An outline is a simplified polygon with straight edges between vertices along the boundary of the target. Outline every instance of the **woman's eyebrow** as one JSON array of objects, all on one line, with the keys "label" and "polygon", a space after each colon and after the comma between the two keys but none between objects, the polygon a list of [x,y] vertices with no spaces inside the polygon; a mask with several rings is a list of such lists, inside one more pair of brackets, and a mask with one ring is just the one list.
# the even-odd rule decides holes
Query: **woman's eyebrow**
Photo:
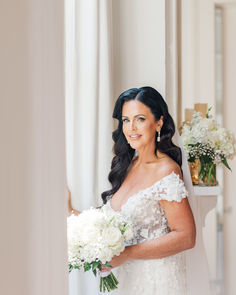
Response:
[{"label": "woman's eyebrow", "polygon": [[[145,118],[145,115],[143,114],[138,114],[133,117],[144,116]],[[128,116],[122,116],[122,118],[128,118]]]}]

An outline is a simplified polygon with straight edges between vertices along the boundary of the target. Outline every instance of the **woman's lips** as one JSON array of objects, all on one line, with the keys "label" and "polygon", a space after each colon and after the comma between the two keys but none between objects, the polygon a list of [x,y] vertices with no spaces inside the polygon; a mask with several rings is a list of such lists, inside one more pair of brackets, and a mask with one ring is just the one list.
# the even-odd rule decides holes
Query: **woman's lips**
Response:
[{"label": "woman's lips", "polygon": [[131,135],[128,137],[132,140],[136,140],[140,138],[142,136],[138,134],[134,134],[136,135]]}]

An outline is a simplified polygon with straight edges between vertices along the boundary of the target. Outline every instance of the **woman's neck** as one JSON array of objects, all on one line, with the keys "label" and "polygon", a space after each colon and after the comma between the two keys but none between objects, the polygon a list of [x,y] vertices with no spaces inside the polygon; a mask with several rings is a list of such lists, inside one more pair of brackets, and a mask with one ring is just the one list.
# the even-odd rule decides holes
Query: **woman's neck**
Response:
[{"label": "woman's neck", "polygon": [[145,149],[147,150],[139,150],[137,155],[134,159],[135,163],[136,161],[135,165],[139,166],[140,165],[150,164],[151,163],[156,162],[160,159],[167,156],[166,154],[162,153],[161,152],[157,150],[155,154],[155,149],[149,150]]}]

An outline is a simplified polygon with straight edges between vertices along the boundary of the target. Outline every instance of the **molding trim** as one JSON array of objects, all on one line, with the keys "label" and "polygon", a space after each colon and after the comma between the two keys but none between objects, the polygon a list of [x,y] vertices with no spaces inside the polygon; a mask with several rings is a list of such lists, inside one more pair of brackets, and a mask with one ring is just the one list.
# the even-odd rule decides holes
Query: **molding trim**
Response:
[{"label": "molding trim", "polygon": [[235,7],[234,6],[236,7],[236,0],[214,0],[214,3],[217,8],[218,6],[221,7],[231,6]]}]

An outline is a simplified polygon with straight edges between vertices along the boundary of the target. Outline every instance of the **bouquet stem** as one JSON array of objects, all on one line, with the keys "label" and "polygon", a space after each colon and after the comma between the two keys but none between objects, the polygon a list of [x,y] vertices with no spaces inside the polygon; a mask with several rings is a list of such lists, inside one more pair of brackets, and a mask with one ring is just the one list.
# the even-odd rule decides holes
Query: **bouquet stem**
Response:
[{"label": "bouquet stem", "polygon": [[100,292],[104,292],[103,293],[106,291],[110,292],[112,290],[116,289],[118,284],[118,281],[113,273],[111,272],[108,276],[104,277],[101,277],[100,280]]}]

